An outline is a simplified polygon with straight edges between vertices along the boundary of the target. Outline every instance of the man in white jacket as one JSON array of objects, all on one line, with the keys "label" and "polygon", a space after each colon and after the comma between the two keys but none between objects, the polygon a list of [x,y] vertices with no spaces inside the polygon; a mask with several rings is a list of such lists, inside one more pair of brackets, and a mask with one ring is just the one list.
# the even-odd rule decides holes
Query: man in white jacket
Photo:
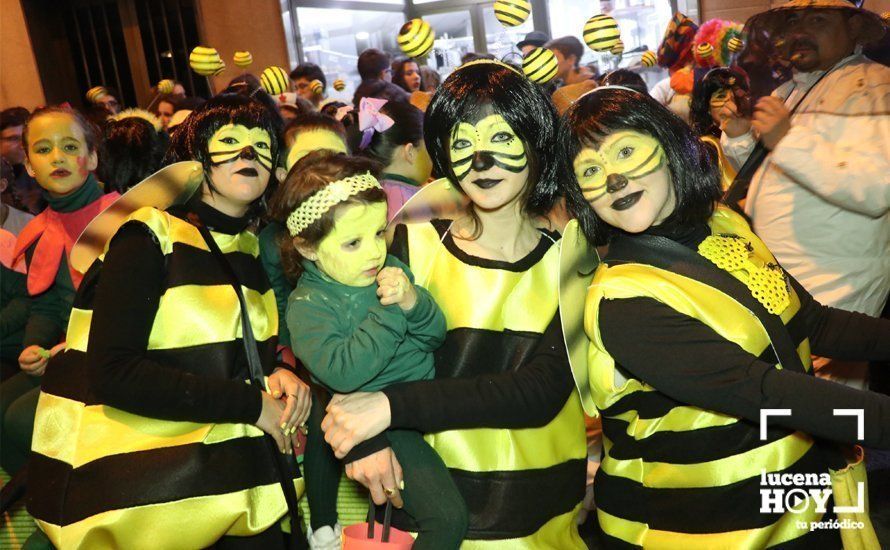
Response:
[{"label": "man in white jacket", "polygon": [[[754,17],[747,25],[759,24],[782,39],[795,71],[792,79],[758,102],[751,121],[737,119],[725,125],[721,145],[738,169],[759,139],[770,152],[751,180],[744,211],[752,218],[755,230],[785,268],[822,304],[878,317],[890,292],[890,69],[861,56],[861,45],[879,38],[885,30],[879,17],[844,0],[793,0],[780,8]],[[819,374],[861,388],[867,387],[867,365],[818,360]]]}]

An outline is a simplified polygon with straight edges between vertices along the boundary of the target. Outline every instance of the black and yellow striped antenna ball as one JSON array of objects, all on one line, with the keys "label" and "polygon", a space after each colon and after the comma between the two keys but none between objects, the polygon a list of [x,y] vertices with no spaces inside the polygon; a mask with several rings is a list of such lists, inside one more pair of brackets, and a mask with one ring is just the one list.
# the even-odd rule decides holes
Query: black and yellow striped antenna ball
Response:
[{"label": "black and yellow striped antenna ball", "polygon": [[641,56],[641,65],[645,67],[654,67],[657,63],[657,54],[650,50],[646,50]]},{"label": "black and yellow striped antenna ball", "polygon": [[603,14],[599,14],[590,18],[584,26],[583,35],[584,42],[592,49],[599,52],[610,51],[620,40],[620,31],[616,20],[610,16]]},{"label": "black and yellow striped antenna ball", "polygon": [[215,75],[221,73],[225,68],[225,64],[220,57],[216,49],[202,46],[197,46],[191,52],[189,58],[189,64],[193,71],[200,75],[205,76]]},{"label": "black and yellow striped antenna ball", "polygon": [[275,66],[271,66],[262,71],[260,78],[261,84],[264,90],[271,95],[279,95],[287,91],[290,85],[290,81],[288,75],[282,68]]},{"label": "black and yellow striped antenna ball", "polygon": [[727,43],[727,47],[729,51],[735,53],[739,52],[743,49],[744,43],[740,38],[736,37],[732,37]]},{"label": "black and yellow striped antenna ball", "polygon": [[333,83],[333,87],[337,92],[342,91],[345,89],[346,85],[345,81],[343,79],[337,78]]},{"label": "black and yellow striped antenna ball", "polygon": [[428,23],[421,19],[417,18],[406,22],[401,28],[397,37],[397,41],[402,51],[408,56],[414,58],[420,58],[426,56],[431,50],[433,46],[435,38],[435,34],[432,28]]},{"label": "black and yellow striped antenna ball", "polygon": [[531,3],[527,0],[497,0],[494,4],[494,12],[496,17],[504,26],[509,27],[519,26],[527,20],[531,12]]},{"label": "black and yellow striped antenna ball", "polygon": [[322,95],[324,90],[324,86],[320,80],[316,79],[310,83],[310,89],[314,95]]},{"label": "black and yellow striped antenna ball", "polygon": [[610,49],[610,53],[616,56],[619,56],[623,54],[624,50],[624,42],[619,39],[615,45],[611,48]]},{"label": "black and yellow striped antenna ball", "polygon": [[557,59],[552,51],[543,47],[537,47],[527,54],[523,60],[522,67],[524,74],[532,81],[539,84],[544,84],[550,81],[556,76],[558,69]]}]

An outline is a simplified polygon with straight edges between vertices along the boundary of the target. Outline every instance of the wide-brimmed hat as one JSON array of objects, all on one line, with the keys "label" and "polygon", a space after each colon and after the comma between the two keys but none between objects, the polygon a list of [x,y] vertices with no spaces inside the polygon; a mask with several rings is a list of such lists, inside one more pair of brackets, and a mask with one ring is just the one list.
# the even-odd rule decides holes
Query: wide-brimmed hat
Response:
[{"label": "wide-brimmed hat", "polygon": [[859,40],[860,44],[867,44],[881,39],[886,31],[887,25],[877,13],[858,7],[848,0],[792,0],[776,8],[755,15],[748,19],[744,28],[748,33],[753,29],[765,31],[771,36],[775,36],[781,32],[781,28],[790,14],[796,11],[809,10],[842,10],[856,13],[863,17],[864,23]]}]

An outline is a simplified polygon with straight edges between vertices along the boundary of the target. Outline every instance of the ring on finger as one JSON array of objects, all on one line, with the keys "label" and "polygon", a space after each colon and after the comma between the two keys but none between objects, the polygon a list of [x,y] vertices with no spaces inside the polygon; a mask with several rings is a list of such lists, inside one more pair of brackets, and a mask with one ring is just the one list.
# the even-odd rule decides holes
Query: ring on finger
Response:
[{"label": "ring on finger", "polygon": [[389,497],[394,495],[395,494],[395,490],[394,489],[384,488],[384,493]]}]

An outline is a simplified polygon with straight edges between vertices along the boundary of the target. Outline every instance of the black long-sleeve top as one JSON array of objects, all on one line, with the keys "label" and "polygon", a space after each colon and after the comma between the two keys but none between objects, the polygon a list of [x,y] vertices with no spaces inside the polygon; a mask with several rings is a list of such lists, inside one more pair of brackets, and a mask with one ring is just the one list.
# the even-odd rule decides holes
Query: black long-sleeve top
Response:
[{"label": "black long-sleeve top", "polygon": [[[781,369],[759,360],[699,321],[688,317],[653,299],[637,298],[605,301],[600,305],[600,328],[604,344],[622,368],[672,398],[685,403],[759,421],[760,408],[792,408],[792,417],[777,417],[771,421],[821,437],[848,442],[856,441],[856,420],[831,414],[833,408],[863,408],[866,416],[865,443],[877,447],[890,447],[890,398]],[[466,379],[437,380],[394,385],[384,390],[391,404],[392,428],[411,428],[428,432],[471,427],[527,427],[545,424],[559,411],[573,385],[558,324],[556,319],[542,338],[539,352],[526,367],[512,373]],[[851,360],[880,360],[890,357],[890,322],[820,305],[792,278],[792,284],[801,301],[801,319],[815,354]],[[651,233],[667,236],[693,249],[711,232],[703,225],[681,232],[652,229]]]},{"label": "black long-sleeve top", "polygon": [[[128,412],[159,419],[179,421],[252,424],[259,418],[262,404],[260,389],[238,380],[228,380],[192,374],[160,363],[146,357],[147,346],[166,278],[165,258],[153,234],[144,224],[133,222],[124,225],[112,240],[105,257],[96,291],[87,354],[91,387],[102,402]],[[199,201],[192,201],[189,206],[197,212],[204,224],[217,233],[238,234],[248,225],[248,218],[232,218]],[[188,330],[188,319],[183,319],[182,330]]]}]

